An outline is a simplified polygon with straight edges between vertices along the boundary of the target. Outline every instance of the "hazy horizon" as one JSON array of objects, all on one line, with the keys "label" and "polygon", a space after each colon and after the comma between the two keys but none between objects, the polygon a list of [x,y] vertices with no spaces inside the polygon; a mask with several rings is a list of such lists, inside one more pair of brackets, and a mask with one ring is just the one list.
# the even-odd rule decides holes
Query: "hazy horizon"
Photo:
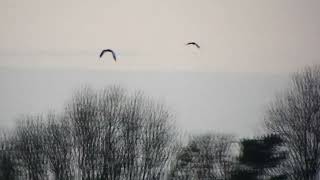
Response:
[{"label": "hazy horizon", "polygon": [[49,110],[62,111],[66,104],[71,98],[74,91],[86,85],[89,85],[98,90],[111,85],[119,85],[127,89],[131,92],[135,90],[142,90],[147,95],[167,105],[176,117],[178,128],[184,131],[199,132],[208,131],[212,130],[216,132],[232,133],[242,136],[251,136],[257,134],[267,106],[274,98],[276,94],[284,90],[289,83],[288,74],[252,73],[237,73],[187,72],[129,72],[77,70],[47,70],[39,69],[35,70],[7,69],[0,68],[0,83],[2,84],[0,98],[2,100],[0,104],[1,126],[12,126],[15,119],[23,114],[46,114]]}]

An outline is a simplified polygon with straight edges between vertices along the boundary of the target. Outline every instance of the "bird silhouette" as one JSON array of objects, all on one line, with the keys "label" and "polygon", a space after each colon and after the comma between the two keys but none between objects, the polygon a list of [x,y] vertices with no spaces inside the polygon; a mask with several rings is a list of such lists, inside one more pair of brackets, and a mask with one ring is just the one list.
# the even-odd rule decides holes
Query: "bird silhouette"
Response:
[{"label": "bird silhouette", "polygon": [[200,46],[195,42],[189,42],[185,45],[193,45],[200,49]]},{"label": "bird silhouette", "polygon": [[100,58],[105,54],[103,53],[110,52],[112,55],[115,62],[117,59],[115,54],[113,50],[109,49],[105,49],[101,51],[103,52],[100,53]]}]

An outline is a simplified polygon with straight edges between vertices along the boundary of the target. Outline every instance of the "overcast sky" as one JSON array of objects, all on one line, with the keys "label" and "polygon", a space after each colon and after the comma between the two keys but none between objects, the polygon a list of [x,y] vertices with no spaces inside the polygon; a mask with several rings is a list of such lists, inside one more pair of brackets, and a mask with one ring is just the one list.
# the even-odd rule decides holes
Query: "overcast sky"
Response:
[{"label": "overcast sky", "polygon": [[[60,108],[70,95],[72,90],[84,83],[99,87],[112,83],[120,83],[129,88],[143,89],[157,98],[164,99],[176,109],[181,126],[187,129],[201,129],[210,128],[236,132],[244,135],[252,133],[257,122],[262,119],[263,107],[274,96],[275,92],[284,88],[287,82],[289,73],[307,65],[320,64],[320,58],[320,1],[316,0],[303,1],[299,0],[219,0],[67,0],[0,0],[0,88],[1,92],[0,113],[1,123],[8,124],[18,113],[43,112],[50,108]],[[106,56],[100,61],[97,56],[102,48],[113,48],[119,57],[118,63],[113,62],[110,56]],[[189,41],[196,41],[202,46],[200,50],[183,45]],[[240,128],[228,126],[232,124]]]},{"label": "overcast sky", "polygon": [[234,133],[240,136],[248,136],[255,135],[259,130],[267,106],[278,92],[282,91],[288,84],[288,77],[284,74],[256,73],[223,73],[201,72],[132,72],[105,71],[93,70],[89,71],[81,70],[62,70],[0,69],[0,112],[1,116],[0,125],[12,127],[16,118],[23,114],[32,114],[45,113],[51,110],[62,111],[66,104],[71,98],[74,91],[84,85],[89,85],[98,90],[109,85],[120,85],[128,89],[132,92],[135,90],[143,90],[145,94],[167,105],[176,118],[178,127],[185,131],[201,132],[211,130],[227,133]]}]

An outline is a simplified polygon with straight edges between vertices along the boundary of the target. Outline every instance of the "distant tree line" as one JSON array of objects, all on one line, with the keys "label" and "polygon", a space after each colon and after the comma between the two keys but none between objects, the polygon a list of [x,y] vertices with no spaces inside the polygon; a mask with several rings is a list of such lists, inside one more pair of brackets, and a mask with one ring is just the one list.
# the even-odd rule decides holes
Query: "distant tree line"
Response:
[{"label": "distant tree line", "polygon": [[44,115],[27,115],[20,118],[13,130],[1,131],[0,138],[0,180],[100,180],[231,180],[316,180],[320,165],[320,66],[306,68],[292,75],[292,84],[268,108],[264,122],[265,134],[259,137],[249,138],[238,138],[229,134],[221,134],[212,132],[196,135],[192,135],[185,142],[175,125],[173,115],[165,105],[157,102],[140,92],[129,92],[120,87],[112,86],[99,91],[86,87],[81,89],[74,94],[62,113],[48,113]]}]

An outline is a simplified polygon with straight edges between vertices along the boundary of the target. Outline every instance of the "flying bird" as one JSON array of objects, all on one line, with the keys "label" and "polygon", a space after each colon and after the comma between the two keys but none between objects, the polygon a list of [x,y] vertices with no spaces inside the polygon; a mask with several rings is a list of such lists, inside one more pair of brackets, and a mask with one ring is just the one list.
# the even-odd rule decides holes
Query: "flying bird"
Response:
[{"label": "flying bird", "polygon": [[200,49],[200,46],[195,42],[190,42],[185,45],[193,45]]},{"label": "flying bird", "polygon": [[115,62],[117,59],[115,54],[113,50],[109,49],[105,49],[101,51],[103,52],[100,53],[100,58],[105,54],[103,53],[110,52],[112,55]]}]

